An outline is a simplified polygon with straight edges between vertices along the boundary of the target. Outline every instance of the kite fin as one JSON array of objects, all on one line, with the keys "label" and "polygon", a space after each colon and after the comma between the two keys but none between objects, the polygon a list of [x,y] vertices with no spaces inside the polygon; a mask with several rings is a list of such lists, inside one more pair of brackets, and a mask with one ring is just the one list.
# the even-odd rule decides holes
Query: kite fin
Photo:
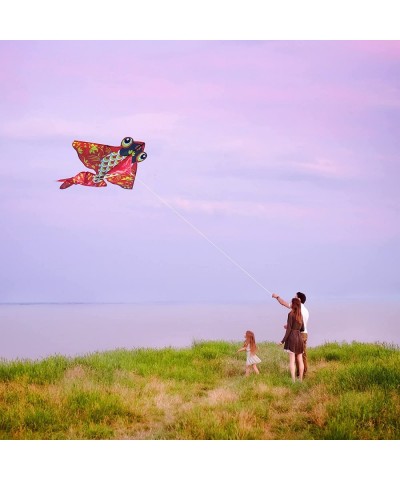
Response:
[{"label": "kite fin", "polygon": [[108,178],[107,177],[107,181],[114,184],[126,189],[132,189],[133,187],[134,182],[136,174],[132,174],[128,175],[125,175],[115,176]]},{"label": "kite fin", "polygon": [[74,178],[69,178],[67,179],[61,179],[56,181],[63,182],[63,183],[60,187],[60,189],[64,189],[69,187],[73,185],[74,184],[73,179]]},{"label": "kite fin", "polygon": [[106,187],[107,185],[103,179],[99,182],[94,182],[94,174],[90,172],[81,172],[73,177],[65,179],[61,179],[57,181],[63,182],[59,189],[65,189],[73,185],[80,185],[98,187]]},{"label": "kite fin", "polygon": [[130,156],[128,156],[128,157],[113,167],[105,176],[107,180],[112,177],[117,177],[123,175],[129,175],[131,174],[132,166],[132,161]]},{"label": "kite fin", "polygon": [[111,170],[105,177],[107,181],[114,184],[126,189],[132,189],[136,175],[137,169],[137,163],[132,164],[130,156],[128,158],[119,164]]}]

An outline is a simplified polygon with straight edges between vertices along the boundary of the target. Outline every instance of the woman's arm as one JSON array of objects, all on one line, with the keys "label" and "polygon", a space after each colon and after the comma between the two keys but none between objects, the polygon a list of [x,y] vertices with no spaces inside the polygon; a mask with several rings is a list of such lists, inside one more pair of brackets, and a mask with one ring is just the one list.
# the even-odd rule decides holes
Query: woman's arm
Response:
[{"label": "woman's arm", "polygon": [[288,317],[286,331],[285,335],[281,343],[284,344],[287,339],[292,329],[292,317],[290,313],[289,312]]},{"label": "woman's arm", "polygon": [[240,351],[245,351],[246,349],[246,347],[244,347],[240,348],[238,351],[237,349],[237,353],[242,352]]},{"label": "woman's arm", "polygon": [[272,295],[273,298],[277,299],[277,300],[281,305],[286,307],[287,308],[291,308],[289,303],[287,302],[278,295],[274,293]]}]

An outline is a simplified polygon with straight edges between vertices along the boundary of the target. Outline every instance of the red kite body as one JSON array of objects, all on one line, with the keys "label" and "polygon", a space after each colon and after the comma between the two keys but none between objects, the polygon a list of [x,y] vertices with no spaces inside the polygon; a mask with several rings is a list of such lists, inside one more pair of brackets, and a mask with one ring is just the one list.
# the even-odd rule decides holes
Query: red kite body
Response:
[{"label": "red kite body", "polygon": [[135,141],[130,137],[125,137],[122,141],[120,146],[111,146],[75,140],[72,144],[73,148],[77,151],[79,158],[86,167],[95,171],[95,173],[89,172],[81,172],[70,178],[57,180],[64,183],[59,188],[64,189],[77,184],[86,186],[99,187],[107,187],[107,181],[126,189],[132,189],[137,171],[137,163],[146,159],[147,155],[144,151],[145,143],[140,141]]}]

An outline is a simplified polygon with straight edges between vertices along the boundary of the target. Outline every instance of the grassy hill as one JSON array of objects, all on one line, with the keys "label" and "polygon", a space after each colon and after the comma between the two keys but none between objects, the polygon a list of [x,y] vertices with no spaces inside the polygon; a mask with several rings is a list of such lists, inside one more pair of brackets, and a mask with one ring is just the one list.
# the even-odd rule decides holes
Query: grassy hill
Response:
[{"label": "grassy hill", "polygon": [[219,341],[195,343],[188,349],[147,349],[107,351],[74,358],[55,356],[39,361],[0,361],[0,439],[373,439],[400,439],[400,351],[398,347],[384,344],[332,343],[309,349],[309,374],[303,383],[292,383],[288,369],[288,355],[273,343],[260,343],[258,354],[262,360],[259,376],[244,377],[245,353],[235,354],[239,344]]}]

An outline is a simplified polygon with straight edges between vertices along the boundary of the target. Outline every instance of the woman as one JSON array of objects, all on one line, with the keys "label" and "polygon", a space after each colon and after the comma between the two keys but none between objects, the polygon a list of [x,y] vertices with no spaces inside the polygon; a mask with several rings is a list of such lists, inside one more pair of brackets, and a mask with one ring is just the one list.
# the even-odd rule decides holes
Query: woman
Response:
[{"label": "woman", "polygon": [[296,358],[299,366],[299,378],[301,382],[303,378],[304,368],[303,360],[304,342],[300,332],[304,329],[301,311],[301,302],[299,298],[293,298],[291,304],[291,310],[288,315],[286,333],[280,345],[284,344],[284,350],[289,353],[289,366],[292,379],[295,383],[296,363]]}]

